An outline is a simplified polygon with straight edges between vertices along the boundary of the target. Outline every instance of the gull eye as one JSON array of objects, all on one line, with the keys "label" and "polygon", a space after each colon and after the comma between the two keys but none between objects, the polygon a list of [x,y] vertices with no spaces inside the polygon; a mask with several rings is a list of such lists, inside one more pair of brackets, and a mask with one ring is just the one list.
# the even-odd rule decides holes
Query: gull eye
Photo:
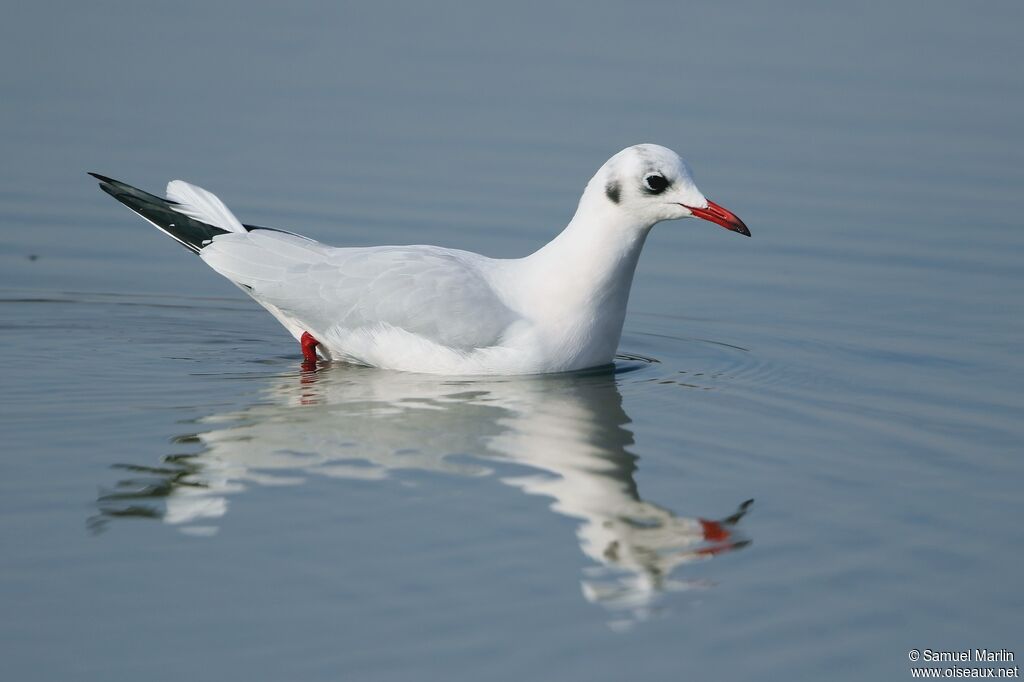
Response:
[{"label": "gull eye", "polygon": [[659,194],[665,190],[668,187],[669,183],[665,177],[657,173],[653,173],[644,177],[643,182],[647,191],[652,194]]}]

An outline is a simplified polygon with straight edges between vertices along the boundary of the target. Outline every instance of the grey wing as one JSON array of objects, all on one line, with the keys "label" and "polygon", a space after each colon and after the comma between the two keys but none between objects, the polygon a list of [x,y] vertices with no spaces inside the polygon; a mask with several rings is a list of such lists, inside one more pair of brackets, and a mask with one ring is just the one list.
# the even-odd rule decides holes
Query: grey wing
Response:
[{"label": "grey wing", "polygon": [[484,259],[474,254],[428,246],[397,246],[362,248],[331,248],[296,235],[260,230],[220,235],[199,254],[211,267],[241,286],[274,312],[311,331],[328,329],[355,330],[388,324],[452,348],[468,350],[496,345],[517,317],[497,296],[480,267]]}]

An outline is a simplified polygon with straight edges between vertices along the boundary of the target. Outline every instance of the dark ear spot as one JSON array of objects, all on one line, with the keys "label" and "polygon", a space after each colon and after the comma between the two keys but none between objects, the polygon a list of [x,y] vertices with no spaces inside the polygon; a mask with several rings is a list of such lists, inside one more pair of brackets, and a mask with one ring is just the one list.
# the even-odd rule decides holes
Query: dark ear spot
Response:
[{"label": "dark ear spot", "polygon": [[619,183],[615,181],[611,181],[606,187],[605,193],[609,200],[618,205],[620,199],[621,188]]}]

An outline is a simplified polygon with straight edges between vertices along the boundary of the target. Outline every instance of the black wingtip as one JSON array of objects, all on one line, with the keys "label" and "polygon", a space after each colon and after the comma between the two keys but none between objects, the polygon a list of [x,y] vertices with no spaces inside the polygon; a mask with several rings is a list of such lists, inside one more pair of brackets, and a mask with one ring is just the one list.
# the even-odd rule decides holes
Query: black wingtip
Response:
[{"label": "black wingtip", "polygon": [[99,188],[193,252],[198,253],[213,237],[228,232],[223,229],[194,219],[174,210],[175,203],[144,191],[122,182],[94,172],[87,173],[99,181]]}]

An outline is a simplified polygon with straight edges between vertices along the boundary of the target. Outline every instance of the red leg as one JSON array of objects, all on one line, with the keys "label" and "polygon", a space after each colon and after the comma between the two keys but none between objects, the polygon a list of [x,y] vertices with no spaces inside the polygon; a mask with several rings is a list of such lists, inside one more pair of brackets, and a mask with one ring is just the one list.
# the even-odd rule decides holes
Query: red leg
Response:
[{"label": "red leg", "polygon": [[304,332],[300,339],[301,348],[304,360],[303,365],[311,365],[315,368],[317,357],[316,349],[319,343],[310,333]]}]

